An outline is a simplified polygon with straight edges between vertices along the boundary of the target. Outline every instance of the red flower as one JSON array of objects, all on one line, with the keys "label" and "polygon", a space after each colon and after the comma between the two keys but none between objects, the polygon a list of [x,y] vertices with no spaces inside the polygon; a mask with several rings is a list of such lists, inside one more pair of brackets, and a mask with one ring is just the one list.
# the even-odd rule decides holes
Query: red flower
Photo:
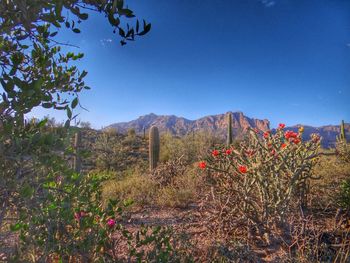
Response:
[{"label": "red flower", "polygon": [[270,131],[266,131],[265,133],[264,131],[263,137],[266,139],[269,137]]},{"label": "red flower", "polygon": [[253,128],[254,132],[258,134],[259,133],[259,129],[255,128],[254,129]]},{"label": "red flower", "polygon": [[115,226],[116,222],[114,219],[108,219],[107,224],[110,228],[111,227]]},{"label": "red flower", "polygon": [[285,124],[281,123],[280,123],[278,127],[280,129],[284,129],[285,128]]},{"label": "red flower", "polygon": [[271,152],[271,156],[275,155],[275,153],[276,153],[274,149],[272,149]]},{"label": "red flower", "polygon": [[286,131],[285,134],[285,138],[288,139],[293,138],[297,138],[298,134],[292,131]]},{"label": "red flower", "polygon": [[225,151],[226,155],[230,155],[232,152],[232,150],[228,149]]},{"label": "red flower", "polygon": [[298,138],[296,138],[293,140],[294,144],[298,144],[302,141]]},{"label": "red flower", "polygon": [[215,157],[219,155],[219,151],[217,150],[213,150],[212,153],[213,156]]},{"label": "red flower", "polygon": [[243,173],[247,173],[247,167],[245,166],[239,166],[238,168],[239,172]]},{"label": "red flower", "polygon": [[205,169],[206,168],[206,164],[203,160],[202,162],[199,162],[198,166],[200,167],[198,168]]},{"label": "red flower", "polygon": [[282,149],[286,147],[288,145],[284,143],[281,145],[281,147]]}]

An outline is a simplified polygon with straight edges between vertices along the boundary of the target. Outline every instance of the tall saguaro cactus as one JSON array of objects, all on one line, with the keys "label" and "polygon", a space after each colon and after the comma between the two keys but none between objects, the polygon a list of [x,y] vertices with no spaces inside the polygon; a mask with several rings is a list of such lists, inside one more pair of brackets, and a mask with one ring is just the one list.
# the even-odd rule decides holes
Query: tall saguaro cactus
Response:
[{"label": "tall saguaro cactus", "polygon": [[230,146],[231,145],[233,141],[232,134],[232,113],[229,112],[227,115],[227,146]]},{"label": "tall saguaro cactus", "polygon": [[157,127],[156,126],[152,126],[150,129],[149,134],[149,157],[150,171],[154,170],[157,166],[158,160],[159,162],[160,145],[159,132]]},{"label": "tall saguaro cactus", "polygon": [[79,173],[81,170],[81,159],[79,155],[79,151],[81,144],[81,133],[82,132],[78,131],[75,133],[74,142],[74,151],[73,168],[74,170]]},{"label": "tall saguaro cactus", "polygon": [[345,128],[345,124],[343,119],[340,126],[340,139],[344,142],[346,142]]}]

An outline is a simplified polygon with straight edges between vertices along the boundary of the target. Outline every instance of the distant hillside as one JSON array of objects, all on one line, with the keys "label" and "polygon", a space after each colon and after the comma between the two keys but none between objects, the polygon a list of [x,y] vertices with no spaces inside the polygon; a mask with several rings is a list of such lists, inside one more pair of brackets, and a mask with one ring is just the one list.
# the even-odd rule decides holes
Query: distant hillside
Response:
[{"label": "distant hillside", "polygon": [[[332,147],[334,147],[336,142],[336,136],[338,136],[340,132],[340,126],[338,125],[330,125],[318,127],[314,127],[305,125],[302,125],[304,129],[303,139],[307,140],[309,139],[311,134],[314,133],[319,134],[322,138],[322,146],[327,148]],[[346,137],[350,139],[350,124],[348,123],[349,124],[345,124]],[[301,126],[301,125],[297,125],[289,127],[285,128],[288,130],[298,131],[298,127]]]},{"label": "distant hillside", "polygon": [[[115,128],[120,133],[126,133],[128,129],[135,129],[136,133],[142,134],[144,127],[147,131],[152,125],[158,126],[160,133],[169,132],[174,135],[181,136],[188,134],[192,132],[201,131],[209,132],[221,137],[225,138],[227,125],[226,122],[226,114],[222,114],[206,116],[196,120],[189,120],[182,117],[178,117],[174,115],[157,115],[153,113],[137,118],[138,119],[127,122],[117,123],[109,125],[107,128]],[[268,119],[261,120],[247,117],[241,112],[232,112],[233,118],[233,133],[236,138],[242,138],[248,127],[257,128],[262,131],[270,130],[270,123]],[[312,133],[319,133],[322,137],[322,145],[325,147],[333,147],[336,141],[336,137],[340,131],[340,127],[335,125],[328,125],[319,127],[305,126],[304,139],[308,139]],[[346,123],[345,127],[348,137],[350,137],[350,125]],[[296,126],[287,127],[286,129],[297,131],[300,125],[294,125]]]},{"label": "distant hillside", "polygon": [[[157,115],[152,113],[147,115],[142,116],[135,120],[128,122],[116,123],[109,126],[106,128],[114,128],[121,133],[126,133],[128,129],[133,128],[139,134],[143,133],[143,129],[147,129],[154,125],[158,127],[160,133],[169,132],[175,135],[182,136],[192,132],[201,131],[211,132],[219,136],[225,136],[227,127],[226,120],[226,114],[213,115],[204,117],[196,120],[190,120],[172,115]],[[241,112],[233,112],[233,132],[236,137],[240,137],[248,127],[257,128],[263,131],[269,130],[269,120],[261,120],[247,117]]]}]

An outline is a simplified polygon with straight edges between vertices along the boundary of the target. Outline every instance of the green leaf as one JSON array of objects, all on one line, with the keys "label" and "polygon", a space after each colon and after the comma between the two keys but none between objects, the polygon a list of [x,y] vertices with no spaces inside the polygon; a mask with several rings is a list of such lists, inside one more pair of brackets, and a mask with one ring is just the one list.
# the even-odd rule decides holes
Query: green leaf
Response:
[{"label": "green leaf", "polygon": [[151,24],[147,24],[144,26],[144,30],[137,35],[141,36],[146,34],[150,31],[151,27]]},{"label": "green leaf", "polygon": [[72,112],[70,108],[68,107],[66,107],[67,112],[67,116],[70,120],[72,117]]},{"label": "green leaf", "polygon": [[29,184],[25,184],[20,191],[20,193],[21,197],[25,198],[29,198],[33,195],[34,191],[34,190]]},{"label": "green leaf", "polygon": [[83,14],[79,14],[78,17],[82,20],[87,20],[88,18],[88,14],[86,13],[81,13]]},{"label": "green leaf", "polygon": [[82,79],[86,76],[88,72],[87,72],[84,70],[80,76],[80,79]]},{"label": "green leaf", "polygon": [[64,127],[67,129],[70,127],[70,120],[67,120],[65,123]]},{"label": "green leaf", "polygon": [[75,33],[80,33],[81,32],[78,28],[74,28],[73,31]]},{"label": "green leaf", "polygon": [[48,121],[48,119],[45,119],[41,121],[37,124],[38,126],[39,127],[44,127]]},{"label": "green leaf", "polygon": [[123,37],[125,37],[125,31],[121,28],[119,26],[119,35]]},{"label": "green leaf", "polygon": [[13,225],[10,225],[10,230],[14,232],[20,230],[22,227],[23,226],[22,223],[17,223]]},{"label": "green leaf", "polygon": [[71,104],[72,109],[76,108],[76,107],[78,104],[78,97],[74,98]]},{"label": "green leaf", "polygon": [[42,103],[42,107],[47,108],[52,108],[53,104],[51,103]]},{"label": "green leaf", "polygon": [[136,31],[138,34],[139,30],[139,20],[137,20],[136,23]]}]

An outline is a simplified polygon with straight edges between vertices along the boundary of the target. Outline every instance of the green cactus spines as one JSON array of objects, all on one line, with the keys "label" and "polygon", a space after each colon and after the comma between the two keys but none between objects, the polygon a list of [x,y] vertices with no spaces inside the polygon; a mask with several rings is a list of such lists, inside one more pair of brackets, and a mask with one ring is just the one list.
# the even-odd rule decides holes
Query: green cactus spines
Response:
[{"label": "green cactus spines", "polygon": [[78,131],[75,133],[74,142],[74,152],[73,165],[73,169],[77,172],[79,173],[81,169],[81,159],[79,155],[79,151],[81,144],[81,133],[82,132]]},{"label": "green cactus spines", "polygon": [[233,141],[232,134],[232,113],[228,113],[227,116],[227,146],[230,146],[231,145]]},{"label": "green cactus spines", "polygon": [[150,129],[149,134],[149,159],[150,171],[154,170],[157,166],[157,164],[159,160],[160,149],[160,145],[159,132],[157,127],[156,126],[152,126]]}]

